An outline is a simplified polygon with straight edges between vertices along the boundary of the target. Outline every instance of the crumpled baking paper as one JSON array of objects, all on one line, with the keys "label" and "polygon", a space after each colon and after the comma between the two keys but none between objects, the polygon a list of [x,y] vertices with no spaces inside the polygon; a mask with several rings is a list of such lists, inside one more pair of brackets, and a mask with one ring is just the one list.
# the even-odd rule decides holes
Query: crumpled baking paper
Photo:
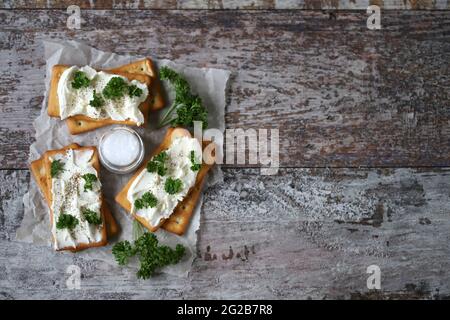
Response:
[{"label": "crumpled baking paper", "polygon": [[[35,120],[34,125],[36,132],[36,142],[31,145],[30,150],[29,162],[37,159],[47,150],[60,148],[74,142],[84,146],[97,146],[101,136],[114,126],[109,126],[90,132],[74,136],[69,133],[64,121],[47,116],[47,100],[52,66],[56,64],[81,65],[89,65],[95,68],[112,68],[132,62],[143,57],[139,56],[121,55],[101,51],[79,42],[73,41],[53,41],[44,41],[46,65],[46,91],[40,116]],[[192,91],[200,95],[209,112],[208,120],[210,128],[218,129],[223,132],[225,128],[224,117],[226,101],[225,97],[230,71],[210,68],[193,68],[178,64],[168,60],[153,60],[157,66],[167,65],[183,75],[190,83]],[[31,179],[29,191],[24,195],[24,218],[16,234],[16,240],[20,241],[49,246],[49,250],[54,250],[51,246],[51,236],[48,207],[43,198],[35,181]],[[76,253],[81,257],[99,260],[116,265],[111,252],[112,245],[119,240],[132,240],[132,220],[128,214],[115,203],[114,197],[122,188],[130,178],[132,174],[122,175],[111,173],[102,168],[101,175],[103,193],[110,208],[121,229],[119,238],[109,242],[108,246],[100,248],[92,248]],[[179,242],[186,247],[186,255],[180,263],[164,268],[161,272],[179,276],[187,276],[196,253],[197,232],[200,225],[200,213],[203,199],[200,199],[194,213],[188,230],[185,235],[179,236],[160,230],[156,234],[160,242],[174,247]],[[145,128],[133,127],[141,136],[144,141],[146,156],[161,142],[167,128],[156,129],[157,119],[156,114],[151,114],[149,123]],[[216,165],[210,173],[205,188],[223,180],[221,169]],[[173,95],[168,83],[162,82],[166,94],[166,106],[170,105]],[[138,268],[137,263],[132,263],[128,267],[134,269]],[[74,254],[69,252],[55,252],[55,254]]]}]

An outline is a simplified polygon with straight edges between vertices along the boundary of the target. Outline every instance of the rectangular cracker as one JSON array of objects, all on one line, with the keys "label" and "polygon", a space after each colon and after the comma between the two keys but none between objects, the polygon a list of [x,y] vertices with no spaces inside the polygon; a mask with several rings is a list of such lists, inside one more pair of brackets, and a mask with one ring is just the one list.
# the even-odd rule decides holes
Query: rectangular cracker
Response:
[{"label": "rectangular cracker", "polygon": [[[44,164],[44,157],[46,157],[46,152],[42,157],[35,161],[31,162],[30,169],[35,180],[49,207],[50,207],[51,203],[50,196],[50,190],[47,183],[47,175],[46,170]],[[111,238],[117,235],[119,231],[119,227],[108,206],[105,200],[103,198],[102,205],[102,209],[105,219],[108,238]],[[61,150],[67,150],[68,148],[75,149],[80,147],[77,143],[72,143]]]},{"label": "rectangular cracker", "polygon": [[[136,123],[130,120],[120,121],[109,119],[96,119],[90,118],[84,115],[76,115],[68,118],[66,120],[70,133],[74,135],[94,130],[98,128],[113,124],[136,125]],[[47,111],[49,116],[54,117],[59,117],[60,113],[59,102],[57,92],[58,83],[62,73],[71,66],[63,65],[55,65],[52,69],[52,77],[51,77]],[[125,77],[129,80],[136,80],[146,84],[149,88],[151,85],[152,79],[149,75],[126,73],[117,71],[111,73]],[[148,122],[148,115],[150,108],[151,94],[149,94],[146,100],[141,103],[139,107],[144,117],[144,125]]]},{"label": "rectangular cracker", "polygon": [[[150,111],[156,111],[164,107],[164,99],[163,94],[161,90],[161,84],[158,77],[156,68],[154,66],[153,62],[148,58],[142,60],[136,61],[126,65],[121,66],[116,68],[106,70],[104,71],[111,72],[121,72],[146,75],[152,77],[152,84],[150,88],[150,93],[152,98],[150,102]],[[89,126],[91,130],[93,130],[101,126],[97,124],[97,126],[95,120],[89,119],[89,118],[81,121],[82,125]],[[70,123],[71,128],[72,132],[76,131],[76,127],[74,123]]]},{"label": "rectangular cracker", "polygon": [[[148,229],[154,233],[160,226],[167,231],[174,233],[178,235],[183,235],[189,226],[190,220],[202,190],[202,186],[207,173],[212,166],[203,162],[197,176],[194,186],[189,191],[183,200],[177,205],[172,214],[168,219],[162,219],[159,226],[152,226],[143,218],[133,214],[133,217]],[[180,130],[180,128],[169,128],[162,142],[145,161],[120,192],[116,195],[115,199],[129,214],[131,211],[131,204],[127,198],[127,194],[130,187],[141,171],[146,169],[147,162],[155,155],[170,147],[172,140],[172,135],[176,134],[176,130]],[[203,149],[211,142],[206,140],[203,144]]]},{"label": "rectangular cracker", "polygon": [[109,72],[123,72],[135,74],[141,74],[149,76],[152,78],[152,84],[150,89],[152,98],[151,106],[150,107],[150,111],[156,111],[164,107],[164,98],[161,89],[161,84],[158,75],[157,71],[151,59],[145,58],[146,59],[139,60],[126,65],[106,70]]},{"label": "rectangular cracker", "polygon": [[[47,202],[49,204],[50,218],[50,226],[52,229],[53,221],[53,212],[51,208],[52,197],[51,186],[51,178],[50,172],[51,162],[50,157],[54,156],[57,154],[65,152],[68,149],[74,149],[93,150],[94,152],[92,160],[93,166],[99,174],[100,170],[100,166],[97,149],[94,147],[81,147],[75,144],[73,144],[61,149],[55,150],[50,150],[45,153],[41,159],[34,161],[31,165],[32,172],[39,186],[45,188],[44,194]],[[75,247],[66,247],[58,249],[56,251],[68,250],[74,252],[93,247],[103,246],[107,244],[107,231],[105,215],[104,201],[102,196],[102,207],[100,212],[103,224],[105,226],[102,230],[102,240],[95,243],[83,243],[79,244]],[[52,238],[54,242],[55,240],[52,232]]]}]

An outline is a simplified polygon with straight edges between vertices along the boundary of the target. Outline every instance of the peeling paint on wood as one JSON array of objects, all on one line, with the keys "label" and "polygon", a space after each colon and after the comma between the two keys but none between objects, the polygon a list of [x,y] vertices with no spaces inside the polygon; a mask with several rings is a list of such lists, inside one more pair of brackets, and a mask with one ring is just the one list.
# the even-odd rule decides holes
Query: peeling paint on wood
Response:
[{"label": "peeling paint on wood", "polygon": [[[224,169],[225,182],[206,191],[198,245],[198,255],[188,279],[175,279],[162,274],[149,281],[138,281],[130,270],[98,261],[85,260],[74,255],[55,254],[51,249],[11,241],[23,215],[21,199],[28,186],[30,176],[28,171],[0,170],[1,193],[0,198],[0,293],[1,298],[119,299],[232,298],[296,298],[411,299],[442,299],[450,296],[449,256],[450,222],[450,168],[434,169],[282,169],[277,176],[261,176],[258,169]],[[81,290],[66,290],[66,267],[71,264],[80,266],[82,273]],[[381,268],[381,292],[366,289],[366,268],[374,263]],[[375,224],[366,222],[375,214],[379,221]]]},{"label": "peeling paint on wood", "polygon": [[365,10],[369,4],[377,5],[384,9],[392,10],[395,9],[432,10],[440,10],[450,8],[450,4],[445,0],[351,0],[144,0],[98,0],[94,1],[82,0],[63,0],[55,1],[39,0],[33,2],[22,0],[5,0],[0,6],[0,8],[17,9],[21,9],[25,8],[30,9],[34,8],[47,9],[64,9],[71,5],[77,5],[84,9],[190,9],[208,9],[212,10],[216,9],[267,10],[280,9],[321,10],[325,9],[342,10]]}]

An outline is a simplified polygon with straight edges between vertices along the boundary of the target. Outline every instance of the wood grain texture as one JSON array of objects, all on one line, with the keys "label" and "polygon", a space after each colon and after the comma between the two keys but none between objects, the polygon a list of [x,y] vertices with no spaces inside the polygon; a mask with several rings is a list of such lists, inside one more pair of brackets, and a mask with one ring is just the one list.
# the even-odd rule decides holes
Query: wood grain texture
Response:
[{"label": "wood grain texture", "polygon": [[82,30],[66,29],[66,12],[57,10],[45,11],[0,11],[0,75],[1,141],[0,166],[4,168],[25,168],[28,151],[34,132],[32,121],[39,113],[44,90],[44,68],[42,40],[52,38],[80,40],[104,50],[166,58],[192,66],[225,68],[233,71],[226,114],[227,128],[280,128],[280,163],[286,167],[363,167],[450,166],[450,120],[449,105],[450,17],[447,11],[425,12],[388,12],[384,14],[382,31],[370,31],[365,27],[366,13],[351,12],[339,13],[334,20],[322,12],[276,11],[144,11],[140,10],[90,11],[83,12]]},{"label": "wood grain texture", "polygon": [[450,8],[450,3],[446,0],[337,0],[144,0],[78,0],[39,0],[35,1],[17,0],[4,0],[0,6],[0,8],[17,9],[25,8],[28,9],[38,8],[43,9],[64,9],[71,5],[77,5],[83,9],[215,9],[240,9],[246,10],[289,9],[312,10],[330,9],[335,10],[365,10],[367,6],[372,4],[377,5],[386,10],[399,9],[428,10],[437,10]]},{"label": "wood grain texture", "polygon": [[[149,281],[138,281],[130,270],[75,256],[55,254],[51,249],[12,241],[23,216],[22,196],[28,188],[30,177],[28,170],[0,170],[0,299],[25,298],[98,299],[261,298],[450,299],[450,219],[450,120],[449,105],[450,17],[448,11],[382,11],[382,31],[367,31],[365,12],[347,11],[367,4],[362,1],[241,1],[238,8],[255,9],[292,8],[301,10],[258,11],[230,11],[139,10],[157,8],[195,8],[232,9],[238,1],[130,1],[69,1],[84,8],[125,10],[82,10],[82,30],[66,29],[66,1],[36,1],[32,7],[23,1],[2,1],[5,9],[23,7],[27,10],[0,10],[0,169],[26,169],[29,146],[34,136],[32,122],[40,112],[44,89],[43,39],[77,39],[104,50],[166,58],[192,66],[225,68],[233,72],[227,101],[226,124],[228,128],[280,128],[280,158],[282,167],[312,167],[308,169],[283,168],[276,176],[261,176],[258,169],[225,168],[225,183],[208,190],[205,195],[197,256],[188,279],[176,279],[162,274]],[[375,1],[386,9],[449,9],[448,1],[409,0]],[[366,267],[372,264],[380,266],[382,274],[382,291],[369,291],[366,287]],[[72,264],[78,265],[82,272],[81,290],[68,290],[66,268]],[[362,166],[381,168],[339,168]],[[63,10],[37,10],[49,7]]]},{"label": "wood grain texture", "polygon": [[[209,189],[205,195],[198,246],[198,254],[189,277],[181,280],[162,275],[147,281],[138,281],[130,270],[94,260],[86,260],[73,255],[56,254],[49,248],[44,248],[12,241],[23,214],[21,199],[29,183],[29,172],[25,170],[0,170],[0,253],[0,295],[2,299],[12,298],[109,299],[150,298],[161,299],[184,298],[284,298],[312,298],[399,299],[450,298],[449,254],[450,224],[450,168],[434,169],[284,169],[276,176],[261,176],[258,169],[229,169],[224,169],[225,179],[223,184]],[[381,267],[382,291],[371,291],[366,288],[366,268],[373,263]],[[71,264],[77,264],[82,270],[81,290],[67,290],[66,285],[66,267]]]}]

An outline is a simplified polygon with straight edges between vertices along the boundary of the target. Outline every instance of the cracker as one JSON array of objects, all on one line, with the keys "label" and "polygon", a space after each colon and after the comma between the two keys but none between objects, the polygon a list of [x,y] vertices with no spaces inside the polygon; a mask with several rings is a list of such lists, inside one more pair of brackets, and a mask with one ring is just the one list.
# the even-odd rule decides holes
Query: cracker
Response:
[{"label": "cracker", "polygon": [[[31,162],[30,169],[34,178],[36,182],[48,205],[50,206],[51,202],[49,192],[50,194],[50,189],[48,188],[46,170],[45,171],[44,161],[45,153],[40,159]],[[117,235],[119,231],[119,227],[108,206],[105,200],[103,198],[102,205],[102,209],[105,217],[106,227],[108,238],[111,238]],[[66,150],[70,148],[75,149],[81,147],[77,144],[73,143],[60,150]]]},{"label": "cracker", "polygon": [[[160,224],[157,226],[152,226],[143,218],[133,214],[133,217],[136,219],[148,229],[153,232],[157,230],[160,227],[170,232],[180,235],[184,234],[188,227],[197,202],[200,195],[205,176],[212,166],[203,162],[202,164],[195,183],[183,200],[177,205],[172,214],[168,219],[162,219]],[[153,156],[170,147],[173,139],[180,136],[191,136],[188,130],[177,128],[169,128],[162,142],[145,161],[120,192],[116,195],[115,199],[129,214],[131,211],[131,203],[128,201],[127,196],[128,190],[141,171],[146,169],[146,164]],[[202,144],[204,149],[210,142],[209,141]]]},{"label": "cracker", "polygon": [[[161,84],[158,78],[156,69],[150,59],[147,58],[142,60],[136,61],[129,64],[125,65],[115,68],[106,70],[106,71],[111,72],[121,72],[146,75],[152,77],[152,84],[150,88],[150,94],[152,98],[150,102],[150,111],[156,111],[164,107],[164,100],[163,95],[161,89]],[[89,127],[91,131],[102,126],[95,122],[95,120],[87,118],[88,119],[79,119],[77,123],[68,123],[70,132],[76,132],[76,127],[79,126]]]},{"label": "cracker", "polygon": [[[109,119],[96,119],[90,118],[84,115],[76,115],[68,118],[66,120],[70,133],[74,135],[94,130],[98,128],[113,124],[136,125],[136,123],[130,120],[120,121]],[[60,115],[59,102],[57,94],[57,89],[59,80],[62,74],[70,66],[64,65],[55,65],[52,69],[52,77],[51,77],[49,94],[47,111],[49,116],[54,117],[59,117]],[[143,74],[135,74],[116,71],[110,73],[126,77],[129,80],[137,80],[145,84],[150,88],[153,80],[150,76]],[[141,103],[139,107],[144,117],[144,125],[148,122],[148,115],[152,98],[150,93],[145,101]]]}]

